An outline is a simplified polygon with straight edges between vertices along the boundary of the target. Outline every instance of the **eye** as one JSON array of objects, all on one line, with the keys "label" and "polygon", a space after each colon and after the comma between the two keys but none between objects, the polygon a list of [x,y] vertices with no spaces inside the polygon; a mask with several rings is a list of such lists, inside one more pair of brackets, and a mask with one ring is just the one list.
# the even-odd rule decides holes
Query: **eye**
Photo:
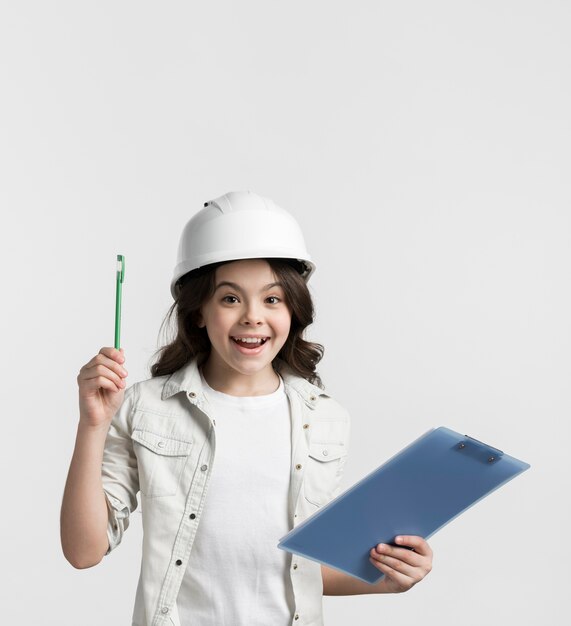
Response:
[{"label": "eye", "polygon": [[[222,298],[223,303],[224,302],[228,302],[227,300],[227,298],[232,298],[235,300],[237,300],[236,296],[228,295]],[[282,300],[276,296],[271,296],[266,299],[268,300],[272,299],[278,301],[278,302]],[[273,302],[270,304],[277,304],[277,302]],[[231,304],[234,302],[229,302]]]}]

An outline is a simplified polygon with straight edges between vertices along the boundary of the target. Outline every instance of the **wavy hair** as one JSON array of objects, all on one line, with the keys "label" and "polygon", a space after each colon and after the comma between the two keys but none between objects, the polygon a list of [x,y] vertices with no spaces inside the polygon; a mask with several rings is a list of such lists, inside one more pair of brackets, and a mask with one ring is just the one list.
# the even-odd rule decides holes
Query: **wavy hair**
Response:
[{"label": "wavy hair", "polygon": [[[197,325],[201,308],[214,293],[216,268],[233,261],[224,261],[208,265],[188,273],[179,280],[180,288],[178,297],[168,311],[160,329],[175,316],[176,320],[176,337],[153,354],[151,360],[157,358],[156,362],[150,367],[152,377],[171,374],[185,365],[196,356],[198,368],[207,360],[211,350],[211,344],[205,327],[201,328]],[[303,340],[304,330],[313,323],[315,314],[314,305],[305,280],[299,272],[300,264],[296,260],[272,258],[265,258],[278,280],[282,282],[287,304],[292,312],[290,330],[287,340],[271,363],[275,371],[279,371],[278,358],[284,361],[296,374],[324,390],[324,386],[315,368],[324,355],[324,345]]]}]

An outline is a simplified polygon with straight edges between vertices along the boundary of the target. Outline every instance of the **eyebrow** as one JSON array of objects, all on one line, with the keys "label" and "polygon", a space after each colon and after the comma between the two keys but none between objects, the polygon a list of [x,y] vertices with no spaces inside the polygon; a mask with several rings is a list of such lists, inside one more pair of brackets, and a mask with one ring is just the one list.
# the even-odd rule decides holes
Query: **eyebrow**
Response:
[{"label": "eyebrow", "polygon": [[[223,281],[216,286],[215,291],[224,286],[228,286],[238,291],[242,291],[242,288],[238,284],[228,281]],[[280,282],[274,282],[264,286],[260,291],[261,292],[268,290],[275,286],[283,287],[283,284]]]}]

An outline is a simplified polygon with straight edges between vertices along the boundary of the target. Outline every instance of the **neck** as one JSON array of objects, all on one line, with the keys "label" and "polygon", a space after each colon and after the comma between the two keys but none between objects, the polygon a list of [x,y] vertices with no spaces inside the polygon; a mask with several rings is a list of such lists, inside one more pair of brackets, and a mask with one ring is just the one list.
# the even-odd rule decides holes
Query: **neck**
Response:
[{"label": "neck", "polygon": [[217,367],[210,357],[204,364],[201,369],[202,374],[210,387],[215,390],[226,394],[240,397],[268,395],[275,392],[279,388],[280,378],[273,368],[271,363],[261,371],[250,374],[244,374],[233,369],[227,366]]}]

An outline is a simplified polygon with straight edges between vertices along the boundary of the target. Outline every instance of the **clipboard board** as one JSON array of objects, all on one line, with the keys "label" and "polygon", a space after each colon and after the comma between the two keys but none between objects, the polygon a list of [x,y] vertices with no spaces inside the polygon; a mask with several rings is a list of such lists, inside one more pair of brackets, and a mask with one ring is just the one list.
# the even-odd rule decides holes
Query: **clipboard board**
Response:
[{"label": "clipboard board", "polygon": [[279,540],[278,548],[321,563],[372,584],[377,582],[385,575],[369,562],[369,551],[379,543],[393,544],[396,535],[416,535],[427,539],[473,505],[530,467],[530,465],[482,442],[444,427],[440,427],[427,432],[358,482],[321,508]]}]

